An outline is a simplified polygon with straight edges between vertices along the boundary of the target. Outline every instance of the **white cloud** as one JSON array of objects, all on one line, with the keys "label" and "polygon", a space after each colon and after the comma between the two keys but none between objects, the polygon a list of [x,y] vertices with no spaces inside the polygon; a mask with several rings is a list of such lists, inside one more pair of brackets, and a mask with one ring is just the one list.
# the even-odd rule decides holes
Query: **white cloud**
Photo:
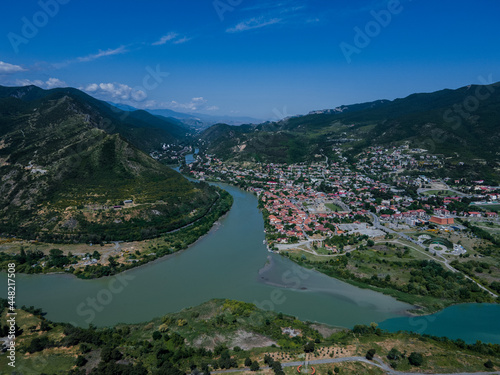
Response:
[{"label": "white cloud", "polygon": [[193,97],[189,102],[181,103],[174,100],[166,102],[160,102],[153,100],[148,101],[144,103],[144,108],[151,109],[167,109],[183,111],[189,112],[200,111],[214,111],[220,108],[216,106],[207,106],[208,101],[202,97]]},{"label": "white cloud", "polygon": [[77,60],[81,62],[86,62],[95,60],[103,57],[110,56],[125,53],[129,51],[123,46],[117,47],[119,48],[104,50],[106,51],[99,50],[99,52],[95,54],[91,54],[83,57],[78,57]]},{"label": "white cloud", "polygon": [[0,74],[9,74],[26,71],[27,70],[21,67],[22,66],[10,64],[2,61],[0,61]]},{"label": "white cloud", "polygon": [[16,85],[21,86],[25,86],[34,85],[43,88],[47,89],[51,89],[59,87],[67,87],[68,85],[63,81],[59,79],[55,78],[50,78],[46,81],[40,80],[32,80],[26,79],[16,80]]},{"label": "white cloud", "polygon": [[194,97],[196,98],[192,98],[192,102],[197,103],[206,103],[207,101],[202,97]]},{"label": "white cloud", "polygon": [[188,37],[184,37],[174,41],[173,43],[176,44],[182,44],[187,42],[191,40],[193,38]]},{"label": "white cloud", "polygon": [[241,22],[235,26],[226,30],[226,32],[230,33],[234,33],[241,32],[273,25],[281,22],[283,20],[280,18],[273,18],[267,19],[261,16],[262,17],[255,17],[245,21]]},{"label": "white cloud", "polygon": [[182,36],[175,32],[171,32],[162,37],[157,41],[151,44],[154,46],[157,46],[166,44],[167,42],[171,42],[174,44],[182,44],[187,42],[193,39],[192,37]]},{"label": "white cloud", "polygon": [[66,60],[61,62],[52,64],[54,68],[58,69],[66,67],[71,64],[81,62],[88,62],[93,61],[99,59],[103,57],[110,56],[127,53],[128,51],[125,46],[121,46],[117,48],[105,50],[105,51],[101,50],[97,53],[75,58],[75,59]]},{"label": "white cloud", "polygon": [[50,79],[46,81],[46,85],[49,89],[57,87],[67,87],[67,84],[63,81],[60,80],[56,78],[48,78]]},{"label": "white cloud", "polygon": [[147,95],[145,91],[141,89],[135,89],[125,84],[115,83],[91,83],[84,87],[79,88],[88,93],[97,97],[102,98],[106,100],[112,100],[124,102],[140,102],[146,99]]},{"label": "white cloud", "polygon": [[178,34],[174,32],[170,32],[170,33],[162,37],[156,42],[152,43],[153,46],[162,45],[166,44],[167,42],[172,40],[176,38],[178,35]]},{"label": "white cloud", "polygon": [[209,111],[215,111],[220,109],[216,106],[208,106],[208,101],[202,97],[193,97],[189,102],[168,101],[146,100],[148,97],[147,93],[141,88],[136,89],[124,84],[113,82],[115,83],[91,83],[79,88],[81,90],[99,99],[130,105],[142,109],[165,109],[178,110],[182,112],[193,112],[202,110]]},{"label": "white cloud", "polygon": [[226,32],[231,33],[243,32],[246,31],[265,27],[277,24],[281,24],[288,23],[293,20],[297,21],[297,19],[303,20],[306,17],[304,12],[308,7],[300,1],[294,0],[287,0],[283,1],[275,1],[261,2],[256,5],[252,5],[242,9],[245,11],[252,12],[257,12],[261,15],[244,20],[233,27],[227,29]]}]

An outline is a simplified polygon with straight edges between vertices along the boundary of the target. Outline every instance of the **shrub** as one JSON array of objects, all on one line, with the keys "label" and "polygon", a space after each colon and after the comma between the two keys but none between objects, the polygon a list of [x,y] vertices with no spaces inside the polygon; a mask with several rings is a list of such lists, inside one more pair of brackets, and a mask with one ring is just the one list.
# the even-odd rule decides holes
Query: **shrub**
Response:
[{"label": "shrub", "polygon": [[396,360],[400,359],[401,355],[401,354],[396,348],[392,348],[388,354],[387,357],[389,360]]},{"label": "shrub", "polygon": [[421,366],[423,363],[423,358],[422,354],[416,352],[412,352],[408,358],[409,361],[411,365],[416,366]]},{"label": "shrub", "polygon": [[79,355],[76,360],[76,366],[78,367],[82,367],[88,362],[86,358],[83,356]]},{"label": "shrub", "polygon": [[371,349],[367,351],[366,355],[366,359],[371,360],[373,360],[374,354],[375,356],[376,351],[375,349]]},{"label": "shrub", "polygon": [[494,365],[492,361],[490,360],[488,360],[484,365],[486,368],[491,369],[495,366]]},{"label": "shrub", "polygon": [[257,361],[255,361],[251,364],[250,369],[252,371],[256,371],[260,370],[260,367]]}]

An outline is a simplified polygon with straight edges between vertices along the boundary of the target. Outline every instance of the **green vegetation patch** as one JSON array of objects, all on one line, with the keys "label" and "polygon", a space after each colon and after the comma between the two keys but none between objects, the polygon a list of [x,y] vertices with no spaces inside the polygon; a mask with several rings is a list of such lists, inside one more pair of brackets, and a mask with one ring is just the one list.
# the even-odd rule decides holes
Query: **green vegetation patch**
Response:
[{"label": "green vegetation patch", "polygon": [[[269,365],[274,375],[296,373],[296,366],[287,366],[288,362],[304,361],[306,354],[310,361],[321,359],[333,360],[340,357],[365,356],[382,361],[399,371],[412,372],[419,371],[444,373],[494,371],[499,369],[500,345],[477,343],[469,345],[460,340],[453,340],[409,333],[389,333],[380,329],[373,323],[369,326],[357,325],[351,330],[331,330],[325,338],[311,324],[280,313],[259,310],[253,305],[242,302],[226,300],[213,300],[199,306],[190,308],[140,324],[121,324],[113,327],[99,328],[92,327],[85,329],[46,320],[41,310],[31,307],[18,310],[18,330],[16,372],[38,375],[44,374],[97,375],[157,375],[164,374],[181,375],[195,371],[209,373],[216,370],[237,369],[243,372],[247,366],[256,371]],[[314,365],[318,374],[379,374],[377,368],[365,363],[349,362]],[[6,326],[6,300],[0,300],[0,329],[4,330]],[[12,373],[3,354],[0,358],[0,373]],[[249,339],[254,344],[248,345]],[[242,331],[245,335],[241,341]]]}]

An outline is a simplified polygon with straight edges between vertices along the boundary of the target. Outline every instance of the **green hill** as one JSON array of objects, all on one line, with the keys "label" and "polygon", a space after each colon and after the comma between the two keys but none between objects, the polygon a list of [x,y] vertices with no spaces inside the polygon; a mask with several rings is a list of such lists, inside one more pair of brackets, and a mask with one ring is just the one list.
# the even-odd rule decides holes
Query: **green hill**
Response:
[{"label": "green hill", "polygon": [[215,188],[189,182],[176,172],[152,159],[138,148],[146,149],[162,142],[177,142],[186,130],[141,111],[134,112],[128,115],[75,89],[44,90],[31,86],[20,88],[0,87],[0,212],[0,233],[38,240],[64,242],[79,242],[109,240],[138,240],[152,237],[190,223],[204,216],[219,196]]},{"label": "green hill", "polygon": [[[44,90],[35,86],[13,87],[0,86],[0,105],[2,109],[0,115],[0,121],[11,121],[9,115],[18,111],[22,112],[36,111],[39,106],[50,101],[60,101],[66,98],[71,98],[74,113],[78,112],[85,115],[86,122],[111,134],[119,133],[137,147],[147,152],[158,148],[159,143],[175,143],[185,140],[191,130],[177,120],[170,118],[154,116],[143,110],[130,111],[124,111],[108,103],[94,98],[77,89],[71,88],[60,88],[49,90]],[[61,115],[57,110],[52,114],[56,118]]]},{"label": "green hill", "polygon": [[425,149],[434,154],[443,154],[456,162],[477,163],[486,167],[477,169],[494,171],[500,160],[498,144],[500,139],[500,83],[487,86],[472,85],[455,90],[444,90],[432,93],[415,94],[393,101],[385,100],[339,107],[334,109],[313,112],[308,115],[288,118],[278,122],[266,123],[237,130],[232,127],[228,133],[222,125],[214,125],[215,129],[207,129],[201,136],[209,153],[214,153],[227,159],[244,160],[258,160],[280,162],[294,162],[314,159],[318,155],[333,156],[332,147],[339,147],[353,154],[368,146],[377,145],[394,145],[408,142],[410,147]]}]

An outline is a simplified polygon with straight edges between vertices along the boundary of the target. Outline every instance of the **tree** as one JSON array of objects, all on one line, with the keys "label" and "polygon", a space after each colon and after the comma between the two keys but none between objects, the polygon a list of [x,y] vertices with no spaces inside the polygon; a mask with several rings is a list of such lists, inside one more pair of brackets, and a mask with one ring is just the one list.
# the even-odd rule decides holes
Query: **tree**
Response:
[{"label": "tree", "polygon": [[260,369],[260,367],[257,361],[253,361],[250,367],[250,370],[256,372],[254,371],[259,371]]},{"label": "tree", "polygon": [[367,351],[366,355],[366,359],[371,360],[373,360],[374,354],[375,356],[376,351],[375,349],[371,349]]},{"label": "tree", "polygon": [[401,353],[395,348],[392,348],[389,352],[387,356],[388,359],[391,360],[397,360],[401,357]]},{"label": "tree", "polygon": [[153,340],[160,340],[162,338],[162,334],[158,331],[154,331],[152,335]]},{"label": "tree", "polygon": [[412,352],[408,358],[410,364],[414,366],[421,366],[423,363],[423,355],[417,352]]},{"label": "tree", "polygon": [[42,320],[40,326],[40,330],[43,331],[50,331],[52,328],[49,323],[45,320]]},{"label": "tree", "polygon": [[118,262],[116,261],[114,257],[110,256],[112,257],[109,257],[108,262],[109,260],[109,267],[112,268],[116,268],[118,266]]},{"label": "tree", "polygon": [[282,367],[281,363],[278,361],[273,361],[272,360],[271,367],[276,375],[285,375],[285,374]]},{"label": "tree", "polygon": [[315,346],[314,342],[311,341],[307,343],[304,347],[304,351],[305,353],[309,353],[314,352],[315,348]]},{"label": "tree", "polygon": [[52,343],[49,340],[47,336],[42,336],[41,338],[37,337],[34,338],[30,343],[30,344],[26,350],[27,352],[32,353],[43,351],[45,349],[51,347]]},{"label": "tree", "polygon": [[251,359],[247,357],[245,360],[244,364],[246,367],[250,367],[252,365],[252,361]]},{"label": "tree", "polygon": [[86,358],[83,356],[79,355],[76,360],[76,363],[75,363],[77,367],[82,367],[88,362]]},{"label": "tree", "polygon": [[101,360],[106,363],[108,363],[112,361],[117,361],[123,358],[123,356],[121,352],[117,349],[116,348],[114,349],[108,346],[107,346],[102,349],[101,354]]},{"label": "tree", "polygon": [[202,372],[205,374],[203,375],[210,375],[210,372],[208,363],[202,362],[200,367]]},{"label": "tree", "polygon": [[58,249],[51,249],[49,252],[50,257],[55,258],[59,257],[63,255],[63,251],[62,251]]},{"label": "tree", "polygon": [[491,360],[487,360],[489,361],[485,362],[484,366],[489,369],[492,369],[494,366],[493,362]]}]

